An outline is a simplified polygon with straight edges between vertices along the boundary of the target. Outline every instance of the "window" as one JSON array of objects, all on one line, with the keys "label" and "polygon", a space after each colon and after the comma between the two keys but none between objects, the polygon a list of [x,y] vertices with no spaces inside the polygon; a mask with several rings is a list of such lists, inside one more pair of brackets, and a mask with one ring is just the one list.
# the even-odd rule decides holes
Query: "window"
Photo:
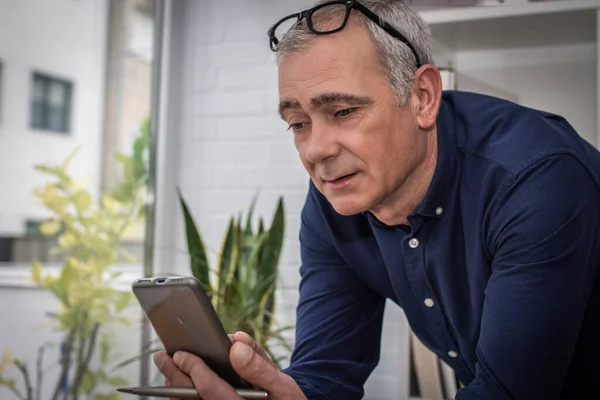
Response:
[{"label": "window", "polygon": [[33,220],[27,219],[25,222],[25,232],[23,237],[30,238],[56,238],[64,233],[64,228],[60,228],[57,232],[52,235],[45,235],[41,232],[40,228],[44,220]]},{"label": "window", "polygon": [[33,80],[31,98],[31,119],[30,123],[32,128],[53,131],[57,132],[68,133],[69,127],[72,90],[72,83],[65,80],[55,78],[38,73],[33,73]]},{"label": "window", "polygon": [[26,220],[25,223],[25,232],[24,236],[30,238],[38,238],[43,237],[43,235],[40,230],[40,228],[42,221],[32,220]]}]

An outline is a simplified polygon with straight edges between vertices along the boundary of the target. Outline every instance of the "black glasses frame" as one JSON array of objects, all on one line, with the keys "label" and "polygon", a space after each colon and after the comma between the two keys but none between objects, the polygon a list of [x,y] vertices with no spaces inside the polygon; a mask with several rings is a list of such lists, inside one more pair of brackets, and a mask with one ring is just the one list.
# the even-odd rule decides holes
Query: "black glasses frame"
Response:
[{"label": "black glasses frame", "polygon": [[[419,57],[414,47],[407,38],[392,26],[383,20],[376,14],[360,3],[355,0],[339,0],[337,1],[330,1],[300,12],[291,14],[281,19],[277,22],[268,30],[268,34],[270,41],[270,47],[273,52],[276,52],[276,47],[279,42],[275,35],[276,29],[284,22],[293,18],[297,19],[297,23],[305,19],[307,21],[307,25],[311,32],[319,35],[330,34],[341,31],[346,26],[351,10],[354,9],[360,12],[376,24],[393,37],[399,40],[409,47],[415,58],[417,67],[418,68],[422,65]],[[343,22],[338,28],[324,32],[315,29],[312,22],[312,14],[322,8],[336,4],[346,6],[346,10]]]}]

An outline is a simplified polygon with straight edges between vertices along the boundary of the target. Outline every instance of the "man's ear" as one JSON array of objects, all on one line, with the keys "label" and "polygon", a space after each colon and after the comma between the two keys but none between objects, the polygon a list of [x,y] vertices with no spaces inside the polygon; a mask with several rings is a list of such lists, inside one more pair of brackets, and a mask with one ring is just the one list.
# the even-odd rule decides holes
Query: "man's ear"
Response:
[{"label": "man's ear", "polygon": [[413,94],[415,102],[416,120],[419,127],[424,130],[429,130],[435,126],[442,94],[442,85],[440,73],[436,67],[429,64],[421,66],[416,72],[415,77],[415,83],[413,87]]}]

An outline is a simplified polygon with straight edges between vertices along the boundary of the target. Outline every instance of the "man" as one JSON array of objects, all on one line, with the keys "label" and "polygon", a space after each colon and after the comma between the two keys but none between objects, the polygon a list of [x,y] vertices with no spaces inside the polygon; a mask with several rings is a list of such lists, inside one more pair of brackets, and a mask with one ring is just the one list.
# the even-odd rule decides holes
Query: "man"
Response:
[{"label": "man", "polygon": [[[349,1],[292,15],[271,31],[271,45],[279,60],[280,113],[290,128],[302,162],[312,179],[302,215],[300,238],[302,262],[295,349],[289,369],[278,371],[252,339],[241,333],[234,334],[231,362],[242,377],[269,392],[272,399],[357,399],[363,397],[363,384],[378,362],[384,301],[387,297],[403,308],[412,329],[422,342],[455,370],[464,387],[458,391],[456,399],[573,399],[575,393],[600,381],[599,285],[595,275],[600,257],[600,156],[562,117],[486,96],[456,92],[442,93],[439,72],[432,64],[430,33],[424,23],[408,7],[383,1]],[[194,385],[205,399],[235,399],[235,392],[209,370],[198,357],[179,352],[172,360],[161,353],[154,359],[170,385]],[[299,23],[283,37],[279,28],[299,19]]]}]

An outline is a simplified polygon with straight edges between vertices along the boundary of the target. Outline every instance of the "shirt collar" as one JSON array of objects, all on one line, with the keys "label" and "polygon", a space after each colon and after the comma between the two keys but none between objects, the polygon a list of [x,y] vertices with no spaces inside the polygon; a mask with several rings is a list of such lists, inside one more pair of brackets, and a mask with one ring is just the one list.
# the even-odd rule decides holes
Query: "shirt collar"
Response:
[{"label": "shirt collar", "polygon": [[441,218],[446,211],[446,207],[457,169],[456,163],[455,150],[456,146],[455,139],[455,126],[452,109],[452,105],[447,102],[442,98],[437,120],[437,141],[438,153],[436,167],[431,181],[429,187],[423,200],[410,216],[418,215],[436,218]]}]

